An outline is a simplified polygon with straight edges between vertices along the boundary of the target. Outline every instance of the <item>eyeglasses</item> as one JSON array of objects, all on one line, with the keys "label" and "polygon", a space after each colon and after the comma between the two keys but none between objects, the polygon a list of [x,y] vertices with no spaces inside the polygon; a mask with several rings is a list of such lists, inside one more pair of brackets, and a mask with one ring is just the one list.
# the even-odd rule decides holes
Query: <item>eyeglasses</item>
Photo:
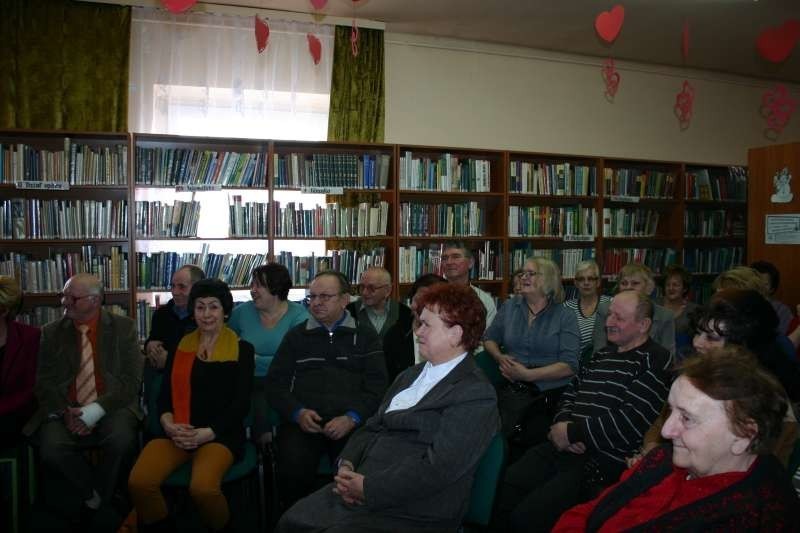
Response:
[{"label": "eyeglasses", "polygon": [[445,254],[441,256],[441,260],[443,261],[454,260],[459,260],[464,258],[465,257],[463,254],[457,253],[453,253],[455,254]]},{"label": "eyeglasses", "polygon": [[535,277],[541,275],[541,273],[536,271],[524,270],[518,275],[521,277]]},{"label": "eyeglasses", "polygon": [[575,283],[596,282],[599,278],[596,276],[590,276],[586,277],[582,276],[575,277]]},{"label": "eyeglasses", "polygon": [[382,285],[361,285],[361,290],[365,292],[374,292],[381,289],[388,287],[388,286],[389,285],[386,284]]},{"label": "eyeglasses", "polygon": [[340,296],[340,294],[327,294],[323,293],[319,294],[314,294],[310,293],[306,296],[309,302],[313,302],[314,300],[318,300],[322,303],[326,303],[333,298]]},{"label": "eyeglasses", "polygon": [[59,299],[63,300],[67,302],[76,302],[82,299],[88,298],[97,295],[91,294],[80,296],[76,296],[62,292],[59,292],[57,295]]}]

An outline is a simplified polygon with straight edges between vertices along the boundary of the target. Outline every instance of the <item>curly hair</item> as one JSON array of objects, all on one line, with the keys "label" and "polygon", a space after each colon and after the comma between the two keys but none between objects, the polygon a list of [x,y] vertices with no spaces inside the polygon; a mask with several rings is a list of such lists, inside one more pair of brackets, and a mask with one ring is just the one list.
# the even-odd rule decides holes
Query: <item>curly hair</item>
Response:
[{"label": "curly hair", "polygon": [[758,291],[750,289],[726,289],[718,292],[713,295],[707,308],[699,311],[690,316],[690,323],[694,331],[712,332],[726,339],[727,343],[740,345],[752,350],[770,343],[775,340],[778,323],[778,317],[770,304]]},{"label": "curly hair", "polygon": [[233,300],[231,292],[227,283],[215,278],[205,278],[193,284],[189,296],[189,310],[194,313],[195,301],[199,298],[213,297],[219,300],[223,308],[224,316],[229,316],[233,308]]},{"label": "curly hair", "polygon": [[678,369],[680,375],[685,377],[699,390],[713,399],[724,402],[732,432],[738,436],[752,439],[747,451],[756,454],[770,453],[782,430],[782,423],[788,408],[788,401],[784,389],[774,376],[764,369],[753,355],[742,347],[734,346],[724,346],[685,360]]},{"label": "curly hair", "polygon": [[448,326],[459,325],[462,329],[461,346],[468,351],[472,351],[479,346],[485,327],[485,308],[476,294],[469,286],[458,285],[449,283],[438,283],[431,286],[419,296],[418,309],[426,308],[433,312],[438,313],[443,322]]}]

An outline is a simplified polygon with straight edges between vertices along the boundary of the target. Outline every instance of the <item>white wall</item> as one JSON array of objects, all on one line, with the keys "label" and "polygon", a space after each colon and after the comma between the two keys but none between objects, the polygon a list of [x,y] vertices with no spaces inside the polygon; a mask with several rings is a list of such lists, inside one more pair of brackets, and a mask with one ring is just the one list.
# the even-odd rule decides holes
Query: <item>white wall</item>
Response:
[{"label": "white wall", "polygon": [[[386,33],[386,143],[485,148],[717,164],[747,164],[747,148],[800,141],[800,108],[775,142],[764,137],[765,120],[760,116],[761,96],[774,82],[700,71],[617,61],[622,80],[613,104],[605,100],[600,59],[491,44],[391,33]],[[687,76],[695,88],[694,115],[689,129],[681,131],[673,111],[676,96]],[[793,98],[800,101],[800,86],[787,85]]]}]

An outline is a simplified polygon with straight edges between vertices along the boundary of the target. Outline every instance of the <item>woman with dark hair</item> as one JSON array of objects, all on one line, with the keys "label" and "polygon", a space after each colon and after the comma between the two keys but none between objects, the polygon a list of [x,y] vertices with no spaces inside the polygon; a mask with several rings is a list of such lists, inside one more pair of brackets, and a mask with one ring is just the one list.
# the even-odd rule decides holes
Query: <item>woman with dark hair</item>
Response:
[{"label": "woman with dark hair", "polygon": [[624,473],[618,483],[607,489],[596,500],[577,506],[563,514],[553,531],[590,531],[609,532],[625,530],[676,531],[797,531],[800,515],[797,499],[786,472],[770,451],[781,430],[781,422],[787,410],[788,401],[780,384],[741,348],[731,346],[687,359],[679,370],[680,374],[672,386],[668,400],[671,412],[661,432],[672,444],[656,448],[638,464]]},{"label": "woman with dark hair", "polygon": [[271,430],[265,390],[265,378],[268,369],[286,333],[295,326],[304,322],[309,316],[307,309],[301,304],[288,301],[288,295],[292,285],[291,275],[286,267],[277,263],[270,263],[256,267],[252,272],[250,288],[251,301],[239,304],[233,310],[227,325],[244,340],[253,345],[255,352],[255,369],[253,387],[253,435],[263,441]]},{"label": "woman with dark hair", "polygon": [[689,318],[694,311],[698,308],[697,304],[688,300],[692,275],[683,267],[679,265],[669,265],[664,270],[664,295],[660,304],[673,313],[675,324],[675,331],[676,353],[680,353],[692,344],[692,332],[690,327]]},{"label": "woman with dark hair", "polygon": [[160,488],[161,483],[177,468],[188,461],[193,462],[189,491],[206,526],[216,531],[228,528],[230,516],[227,501],[220,488],[223,476],[243,450],[245,439],[244,419],[250,408],[254,356],[253,345],[240,339],[224,322],[234,306],[228,285],[218,279],[204,279],[193,284],[189,298],[189,305],[198,328],[182,338],[174,354],[169,354],[165,370],[165,377],[159,398],[160,418],[166,437],[153,439],[144,448],[130,474],[129,490],[140,521],[152,531],[173,531],[175,526],[169,520],[168,509]]},{"label": "woman with dark hair", "polygon": [[477,464],[499,427],[495,393],[471,355],[480,342],[485,323],[485,309],[471,287],[448,283],[431,286],[418,298],[419,322],[415,332],[419,338],[421,354],[426,361],[401,373],[386,393],[377,413],[352,435],[340,457],[334,482],[298,502],[283,515],[276,529],[280,532],[323,531],[335,525],[338,531],[401,531],[456,532],[466,511]]}]

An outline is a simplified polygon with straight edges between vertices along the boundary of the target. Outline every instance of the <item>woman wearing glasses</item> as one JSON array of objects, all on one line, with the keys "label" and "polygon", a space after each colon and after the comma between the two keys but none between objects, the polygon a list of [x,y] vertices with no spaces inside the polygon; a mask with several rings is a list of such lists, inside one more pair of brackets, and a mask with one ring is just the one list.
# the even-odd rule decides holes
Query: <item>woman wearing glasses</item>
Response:
[{"label": "woman wearing glasses", "polygon": [[484,337],[484,348],[497,362],[505,380],[498,387],[498,404],[501,415],[503,432],[519,450],[543,440],[551,423],[553,411],[562,391],[578,368],[579,342],[578,324],[573,312],[562,305],[563,295],[560,272],[556,264],[545,258],[536,257],[526,260],[522,273],[521,292],[502,306]]},{"label": "woman wearing glasses", "polygon": [[601,303],[609,306],[611,299],[608,295],[600,295],[601,281],[599,266],[594,260],[583,260],[577,266],[574,284],[578,291],[578,297],[565,302],[564,306],[574,311],[577,319],[580,336],[580,347],[581,361],[586,361],[592,354],[593,349],[592,336],[598,308]]}]

